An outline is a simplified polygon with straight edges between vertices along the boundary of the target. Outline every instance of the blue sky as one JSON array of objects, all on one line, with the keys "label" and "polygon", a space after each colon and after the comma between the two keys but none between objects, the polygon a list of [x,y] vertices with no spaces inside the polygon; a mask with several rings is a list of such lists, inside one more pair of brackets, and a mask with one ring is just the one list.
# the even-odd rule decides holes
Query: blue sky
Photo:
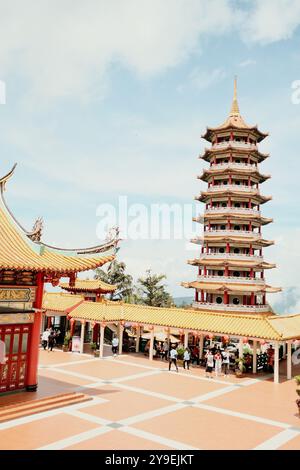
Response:
[{"label": "blue sky", "polygon": [[[194,0],[126,0],[74,2],[69,0],[0,2],[0,79],[6,82],[6,104],[0,106],[1,171],[3,175],[16,161],[19,166],[7,189],[6,199],[21,223],[30,229],[35,218],[42,215],[45,221],[44,240],[62,246],[84,246],[96,243],[97,207],[103,203],[117,204],[118,195],[127,195],[131,203],[190,203],[202,187],[197,177],[205,164],[196,158],[206,145],[200,138],[206,126],[221,125],[230,110],[234,75],[238,75],[238,95],[241,112],[246,121],[271,134],[260,148],[272,157],[262,164],[261,170],[273,177],[262,186],[262,193],[273,196],[273,201],[263,206],[264,215],[274,217],[275,223],[264,228],[264,237],[276,240],[276,245],[265,250],[265,260],[277,263],[278,268],[266,274],[269,283],[294,290],[291,303],[287,294],[274,294],[270,301],[289,311],[300,310],[300,287],[298,274],[300,221],[299,196],[299,152],[300,106],[292,102],[292,83],[300,78],[300,2],[296,0],[262,0],[258,1]],[[195,278],[195,268],[185,264],[192,252],[186,248],[186,240],[123,240],[118,258],[127,262],[129,272],[138,277],[148,268],[167,274],[169,290],[176,296],[191,294],[180,286],[180,281]],[[193,207],[197,214],[202,210],[199,203]]]}]

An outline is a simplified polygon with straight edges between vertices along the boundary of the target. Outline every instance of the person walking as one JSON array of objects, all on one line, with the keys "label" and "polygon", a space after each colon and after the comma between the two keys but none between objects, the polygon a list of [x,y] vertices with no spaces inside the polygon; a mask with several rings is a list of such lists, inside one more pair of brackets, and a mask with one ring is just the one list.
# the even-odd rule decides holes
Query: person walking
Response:
[{"label": "person walking", "polygon": [[215,355],[214,357],[215,363],[215,373],[216,377],[220,376],[222,371],[222,356],[220,350],[218,350]]},{"label": "person walking", "polygon": [[172,363],[174,363],[175,367],[176,367],[176,371],[178,372],[177,359],[178,354],[176,349],[173,345],[170,351],[169,358],[169,370],[170,372]]},{"label": "person walking", "polygon": [[222,362],[224,373],[224,375],[226,378],[229,373],[230,359],[230,354],[227,349],[228,348],[225,348],[222,354]]},{"label": "person walking", "polygon": [[119,344],[119,339],[114,335],[113,339],[112,340],[112,352],[114,357],[118,356],[117,355],[118,348]]},{"label": "person walking", "polygon": [[53,349],[55,342],[55,336],[53,331],[51,331],[48,338],[48,352],[53,351]]},{"label": "person walking", "polygon": [[42,337],[42,346],[45,351],[46,349],[48,344],[48,340],[50,333],[49,329],[48,328],[43,332]]},{"label": "person walking", "polygon": [[205,357],[206,359],[206,377],[209,378],[213,378],[212,375],[214,364],[214,357],[211,350],[208,350],[208,351]]},{"label": "person walking", "polygon": [[169,346],[167,338],[166,338],[163,344],[163,356],[167,362],[168,358]]},{"label": "person walking", "polygon": [[190,353],[188,348],[186,348],[184,352],[183,361],[183,365],[184,369],[185,369],[187,365],[187,370],[189,370],[190,357],[191,357]]}]

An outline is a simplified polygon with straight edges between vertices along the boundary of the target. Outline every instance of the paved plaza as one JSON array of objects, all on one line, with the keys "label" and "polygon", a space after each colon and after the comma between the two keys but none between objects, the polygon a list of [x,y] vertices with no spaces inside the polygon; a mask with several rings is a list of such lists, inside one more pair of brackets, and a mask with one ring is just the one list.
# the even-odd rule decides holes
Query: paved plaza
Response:
[{"label": "paved plaza", "polygon": [[296,411],[296,385],[294,380],[286,381],[282,374],[280,384],[274,384],[271,377],[259,374],[256,378],[248,377],[238,379],[234,376],[207,379],[203,368],[194,367],[187,371],[180,368],[178,373],[167,370],[167,363],[163,361],[150,361],[145,357],[132,354],[114,358],[110,356],[101,359],[86,355],[66,353],[57,350],[52,353],[40,351],[39,390],[36,394],[17,394],[1,397],[1,403],[27,399],[72,391],[80,391],[91,396],[93,400],[28,416],[0,424],[0,449],[63,449],[67,450],[92,449],[122,450],[127,449],[167,450],[252,449],[300,449],[300,420]]}]

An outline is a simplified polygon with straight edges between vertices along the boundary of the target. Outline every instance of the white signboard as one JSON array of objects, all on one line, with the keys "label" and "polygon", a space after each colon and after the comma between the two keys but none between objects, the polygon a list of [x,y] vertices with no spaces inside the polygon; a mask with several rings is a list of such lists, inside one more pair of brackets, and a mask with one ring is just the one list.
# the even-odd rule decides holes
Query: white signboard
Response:
[{"label": "white signboard", "polygon": [[80,336],[73,336],[72,339],[72,352],[80,352]]}]

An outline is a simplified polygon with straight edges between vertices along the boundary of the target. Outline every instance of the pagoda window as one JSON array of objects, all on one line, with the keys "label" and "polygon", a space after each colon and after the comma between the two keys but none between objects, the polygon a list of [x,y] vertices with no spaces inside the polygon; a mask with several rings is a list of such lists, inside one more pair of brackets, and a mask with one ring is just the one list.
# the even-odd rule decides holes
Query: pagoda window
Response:
[{"label": "pagoda window", "polygon": [[227,185],[227,181],[223,181],[223,185]]},{"label": "pagoda window", "polygon": [[240,203],[236,202],[235,204],[234,202],[234,207],[240,208],[238,207],[240,207]]},{"label": "pagoda window", "polygon": [[240,250],[238,248],[234,248],[234,253],[236,254],[240,253]]},{"label": "pagoda window", "polygon": [[227,205],[224,201],[221,205],[223,207],[227,207]]},{"label": "pagoda window", "polygon": [[239,231],[240,230],[240,226],[236,225],[234,226],[234,230],[238,230]]},{"label": "pagoda window", "polygon": [[227,158],[225,161],[224,159],[224,163],[228,163],[228,162]]},{"label": "pagoda window", "polygon": [[218,276],[223,276],[223,271],[219,271],[217,272]]},{"label": "pagoda window", "polygon": [[236,181],[235,183],[236,185],[240,185],[240,181]]},{"label": "pagoda window", "polygon": [[240,159],[236,159],[235,162],[236,163],[240,163]]},{"label": "pagoda window", "polygon": [[219,295],[216,299],[216,303],[218,304],[222,304],[223,300],[221,296],[220,298]]},{"label": "pagoda window", "polygon": [[225,225],[221,225],[220,228],[222,230],[226,230],[226,226]]},{"label": "pagoda window", "polygon": [[240,272],[238,271],[234,271],[233,274],[234,277],[240,277]]},{"label": "pagoda window", "polygon": [[222,247],[220,248],[219,249],[219,253],[224,253],[225,251],[226,250]]},{"label": "pagoda window", "polygon": [[237,298],[233,298],[232,302],[235,306],[236,305],[240,304],[240,300]]}]

